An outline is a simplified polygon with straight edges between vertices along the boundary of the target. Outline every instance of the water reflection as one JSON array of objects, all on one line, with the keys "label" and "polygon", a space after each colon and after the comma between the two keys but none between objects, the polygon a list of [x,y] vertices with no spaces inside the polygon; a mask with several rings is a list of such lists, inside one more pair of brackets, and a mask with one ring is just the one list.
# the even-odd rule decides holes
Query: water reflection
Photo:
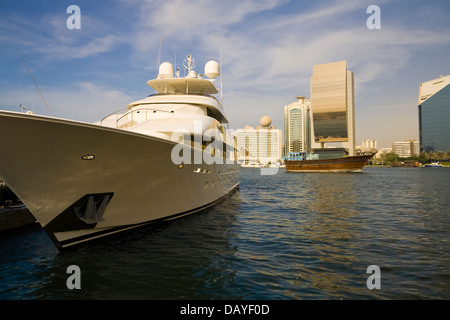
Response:
[{"label": "water reflection", "polygon": [[[74,250],[62,252],[55,257],[53,263],[46,273],[52,276],[35,294],[41,299],[52,299],[56,298],[69,299],[174,299],[215,298],[209,291],[218,292],[234,281],[234,272],[228,266],[237,249],[227,241],[232,237],[233,227],[236,220],[235,214],[240,211],[240,193],[237,189],[233,194],[211,209],[168,223],[137,230],[129,234],[110,239],[103,240],[99,243],[80,247]],[[66,268],[72,264],[79,265],[82,275],[82,290],[68,290],[66,286],[67,275]]]},{"label": "water reflection", "polygon": [[48,278],[47,270],[52,264],[54,258],[57,254],[57,250],[46,234],[37,223],[36,224],[11,231],[0,235],[0,299],[21,299],[25,297],[34,297],[34,293],[39,287],[44,286]]},{"label": "water reflection", "polygon": [[297,271],[295,281],[291,282],[292,286],[298,290],[297,296],[294,289],[291,297],[300,297],[306,294],[309,297],[321,298],[324,290],[337,298],[342,297],[339,292],[346,288],[354,286],[355,280],[360,281],[359,259],[355,251],[354,241],[357,236],[357,225],[361,223],[357,206],[359,201],[358,197],[357,182],[355,174],[339,173],[334,174],[320,173],[306,173],[295,176],[300,185],[309,195],[305,198],[301,207],[304,213],[308,218],[299,228],[310,245],[301,248],[302,255],[308,257],[315,257],[315,259],[298,260],[296,264]]},{"label": "water reflection", "polygon": [[[65,252],[58,253],[44,231],[38,228],[12,236],[0,237],[0,298],[5,299],[293,299],[431,299],[450,297],[450,214],[448,210],[450,203],[447,188],[450,170],[436,171],[413,168],[368,168],[361,174],[289,174],[281,170],[274,176],[261,176],[259,170],[243,170],[241,176],[241,188],[218,205],[207,211],[154,227],[136,230],[129,234]],[[67,290],[67,266],[77,264],[82,272],[82,290]],[[381,266],[381,290],[371,291],[366,287],[367,267],[373,264]]]}]

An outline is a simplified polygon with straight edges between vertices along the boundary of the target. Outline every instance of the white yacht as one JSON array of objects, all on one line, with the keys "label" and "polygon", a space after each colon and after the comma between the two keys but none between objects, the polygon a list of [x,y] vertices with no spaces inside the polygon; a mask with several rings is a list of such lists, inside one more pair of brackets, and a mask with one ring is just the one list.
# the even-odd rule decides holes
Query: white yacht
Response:
[{"label": "white yacht", "polygon": [[19,112],[0,111],[0,138],[3,151],[0,161],[0,176],[24,203],[60,249],[129,229],[160,221],[169,220],[199,211],[213,205],[239,186],[239,166],[236,162],[235,140],[227,130],[228,122],[221,103],[215,96],[218,92],[214,82],[220,74],[220,65],[214,61],[206,62],[204,75],[195,73],[193,57],[188,56],[184,64],[187,70],[187,77],[180,77],[179,68],[174,76],[173,66],[166,62],[161,64],[156,78],[146,83],[158,92],[144,99],[129,104],[126,109],[112,114],[94,124]]}]

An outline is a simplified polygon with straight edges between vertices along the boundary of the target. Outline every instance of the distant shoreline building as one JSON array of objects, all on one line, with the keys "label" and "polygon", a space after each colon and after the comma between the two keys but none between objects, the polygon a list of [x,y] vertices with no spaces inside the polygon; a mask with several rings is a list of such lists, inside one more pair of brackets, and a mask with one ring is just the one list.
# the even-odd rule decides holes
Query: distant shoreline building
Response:
[{"label": "distant shoreline building", "polygon": [[363,140],[361,146],[357,146],[355,147],[356,153],[357,154],[378,153],[377,146],[377,141],[372,139],[365,139],[367,140]]},{"label": "distant shoreline building", "polygon": [[374,158],[380,159],[383,156],[381,155],[385,155],[392,152],[392,148],[380,148],[375,155]]},{"label": "distant shoreline building", "polygon": [[445,152],[450,150],[450,132],[449,128],[450,124],[450,74],[439,78],[424,82],[420,84],[419,91],[418,106],[420,151],[433,152],[441,151]]},{"label": "distant shoreline building", "polygon": [[311,137],[310,114],[311,100],[305,97],[297,97],[297,101],[284,106],[284,153],[285,155],[291,152],[309,152],[311,148]]},{"label": "distant shoreline building", "polygon": [[[356,154],[355,149],[355,120],[354,97],[354,76],[352,71],[348,70],[346,60],[313,66],[313,74],[311,78],[311,103],[312,123],[311,125],[313,134],[312,145],[314,153],[319,153],[321,158],[334,157],[340,157],[346,155],[352,156]],[[343,147],[325,147],[326,143],[340,143]]]},{"label": "distant shoreline building", "polygon": [[255,128],[247,125],[244,129],[239,129],[234,132],[232,136],[236,137],[238,163],[242,165],[253,164],[261,164],[276,163],[280,162],[282,155],[282,131],[271,125],[271,119],[267,116],[263,116],[260,120],[260,125]]},{"label": "distant shoreline building", "polygon": [[376,140],[368,139],[367,139],[362,141],[362,148],[373,149],[377,149],[377,142]]},{"label": "distant shoreline building", "polygon": [[415,140],[407,140],[405,141],[401,141],[393,142],[392,145],[392,152],[398,155],[399,157],[404,158],[418,156],[420,152],[420,145],[419,141]]}]

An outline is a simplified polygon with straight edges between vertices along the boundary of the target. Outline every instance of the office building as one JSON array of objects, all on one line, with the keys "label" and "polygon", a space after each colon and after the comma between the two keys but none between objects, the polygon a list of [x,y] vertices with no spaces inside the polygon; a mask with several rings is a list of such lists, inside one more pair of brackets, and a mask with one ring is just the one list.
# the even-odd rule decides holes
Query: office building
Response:
[{"label": "office building", "polygon": [[282,131],[271,125],[271,119],[267,116],[265,116],[260,119],[260,125],[255,128],[247,125],[244,129],[239,129],[234,132],[232,136],[236,137],[238,162],[240,164],[258,164],[279,163],[282,155]]},{"label": "office building", "polygon": [[363,140],[362,143],[361,147],[364,149],[377,149],[377,141],[375,140],[369,139],[365,139],[367,140]]},{"label": "office building", "polygon": [[428,152],[433,151],[435,152],[440,151],[447,152],[450,148],[450,75],[446,75],[420,84],[419,91],[418,107],[419,119],[419,132],[420,150]]},{"label": "office building", "polygon": [[[333,156],[355,155],[355,130],[354,99],[354,76],[352,71],[348,70],[346,60],[313,66],[313,74],[311,78],[311,105],[313,137],[312,146],[315,153],[327,154],[327,157]],[[328,143],[340,143],[342,147],[332,150],[324,145]],[[318,150],[326,148],[328,150]]]},{"label": "office building", "polygon": [[415,140],[407,140],[405,141],[401,141],[393,142],[392,145],[392,152],[398,155],[399,157],[404,158],[418,156],[420,152],[420,148],[419,141]]},{"label": "office building", "polygon": [[364,154],[373,153],[377,153],[377,141],[372,139],[365,139],[367,140],[363,140],[361,146],[357,146],[355,147],[356,153],[361,155]]},{"label": "office building", "polygon": [[291,152],[309,152],[311,148],[311,138],[310,115],[311,100],[304,97],[297,97],[297,101],[285,106],[284,109],[284,154]]}]

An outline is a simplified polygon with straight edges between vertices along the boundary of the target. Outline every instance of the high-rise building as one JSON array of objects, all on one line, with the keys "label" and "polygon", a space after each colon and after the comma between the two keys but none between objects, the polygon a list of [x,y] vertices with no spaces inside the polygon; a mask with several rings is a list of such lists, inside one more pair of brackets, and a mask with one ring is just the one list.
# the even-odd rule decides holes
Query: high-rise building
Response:
[{"label": "high-rise building", "polygon": [[450,150],[450,132],[449,128],[450,120],[450,74],[436,79],[421,83],[419,89],[418,109],[419,117],[419,132],[420,150],[428,152],[431,151],[441,151],[445,152]]},{"label": "high-rise building", "polygon": [[420,151],[419,145],[419,141],[415,140],[407,140],[405,141],[401,141],[393,142],[392,145],[392,152],[396,154],[400,157],[402,158],[406,158],[415,156],[419,155]]},{"label": "high-rise building", "polygon": [[369,149],[377,149],[377,142],[376,140],[368,139],[367,139],[362,141],[362,148]]},{"label": "high-rise building", "polygon": [[316,148],[325,148],[325,143],[333,143],[337,142],[342,143],[343,148],[334,148],[338,152],[344,152],[349,155],[355,155],[355,137],[354,94],[354,76],[352,71],[348,70],[346,60],[313,66],[313,74],[311,78],[311,108],[312,114],[313,144],[314,152],[320,152]]},{"label": "high-rise building", "polygon": [[271,125],[271,119],[267,116],[265,116],[260,119],[260,125],[255,128],[247,125],[244,129],[239,129],[234,132],[233,135],[236,139],[238,163],[243,164],[261,164],[276,163],[281,160],[282,152],[282,132]]},{"label": "high-rise building", "polygon": [[372,139],[367,139],[362,141],[361,146],[355,146],[355,148],[356,154],[360,154],[377,153],[377,141]]},{"label": "high-rise building", "polygon": [[297,101],[285,106],[284,109],[284,153],[286,154],[290,152],[309,152],[311,148],[311,138],[310,115],[311,100],[304,97],[297,97]]}]

